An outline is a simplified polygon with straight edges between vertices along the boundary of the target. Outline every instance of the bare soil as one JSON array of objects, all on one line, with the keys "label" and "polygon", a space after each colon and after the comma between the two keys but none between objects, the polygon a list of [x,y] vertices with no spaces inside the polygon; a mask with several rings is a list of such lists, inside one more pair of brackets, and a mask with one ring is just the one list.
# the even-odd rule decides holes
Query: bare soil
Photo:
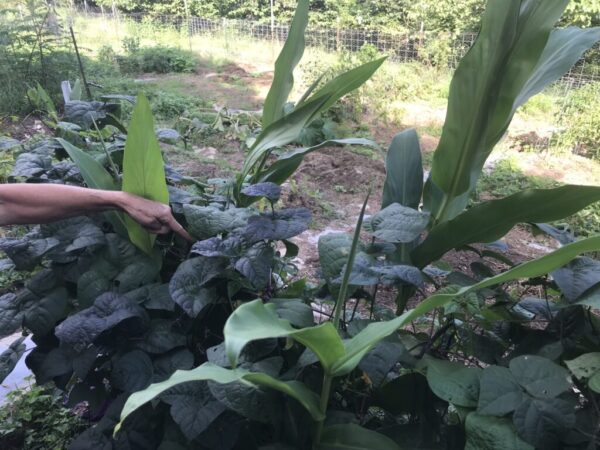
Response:
[{"label": "bare soil", "polygon": [[209,62],[201,62],[194,74],[150,74],[140,77],[138,81],[155,83],[159,85],[164,84],[175,87],[180,91],[211,102],[218,107],[225,107],[236,110],[259,110],[262,106],[272,80],[273,72],[243,64],[236,64],[230,63],[220,66],[216,66]]},{"label": "bare soil", "polygon": [[36,136],[50,134],[50,130],[39,118],[29,115],[28,116],[14,120],[7,117],[0,117],[0,135],[5,135],[21,141],[26,141]]}]

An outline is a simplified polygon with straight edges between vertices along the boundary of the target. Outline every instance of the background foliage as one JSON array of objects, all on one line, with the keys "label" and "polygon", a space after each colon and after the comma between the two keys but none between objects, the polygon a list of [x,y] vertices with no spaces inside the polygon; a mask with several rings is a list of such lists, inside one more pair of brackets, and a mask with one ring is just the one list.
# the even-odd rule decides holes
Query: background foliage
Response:
[{"label": "background foliage", "polygon": [[[458,32],[476,30],[481,12],[485,6],[485,0],[436,1],[432,0],[401,0],[392,2],[384,0],[316,0],[311,2],[311,20],[323,26],[331,26],[398,29],[403,28],[417,30]],[[228,18],[265,20],[269,18],[271,13],[269,0],[189,0],[190,14],[206,17],[223,17]],[[97,0],[95,4],[110,7],[115,3],[121,10],[129,12],[146,12],[158,14],[184,14],[183,2],[179,0],[163,0],[159,1],[139,0]],[[586,26],[592,26],[600,23],[600,0],[576,0],[570,4],[563,18],[563,24]],[[290,19],[296,6],[295,0],[275,0],[273,10],[277,21],[284,22]]]}]

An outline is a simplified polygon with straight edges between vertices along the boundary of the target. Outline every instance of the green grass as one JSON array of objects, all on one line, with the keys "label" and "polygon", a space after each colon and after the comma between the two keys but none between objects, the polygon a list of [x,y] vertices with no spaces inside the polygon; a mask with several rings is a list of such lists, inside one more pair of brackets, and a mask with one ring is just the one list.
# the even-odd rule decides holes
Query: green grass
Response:
[{"label": "green grass", "polygon": [[550,117],[554,117],[559,111],[559,106],[560,94],[554,86],[548,90],[533,97],[519,109],[518,113],[521,117],[542,120],[548,119]]},{"label": "green grass", "polygon": [[477,188],[477,193],[486,193],[496,198],[506,197],[519,192],[525,189],[536,188],[546,189],[559,186],[559,183],[549,179],[535,176],[528,176],[523,173],[516,158],[509,158],[499,160],[495,163],[494,168],[489,172],[485,171],[479,181]]},{"label": "green grass", "polygon": [[442,134],[443,124],[438,123],[434,122],[430,122],[430,123],[422,126],[418,126],[417,129],[419,135],[428,135],[433,137],[440,138]]},{"label": "green grass", "polygon": [[[560,186],[560,183],[546,177],[530,176],[523,173],[517,159],[513,157],[497,161],[493,169],[488,173],[484,172],[478,183],[474,198],[475,202],[485,197],[501,198],[515,194],[526,189],[548,189]],[[600,234],[600,203],[596,203],[559,223],[567,223],[577,236],[588,236]]]}]

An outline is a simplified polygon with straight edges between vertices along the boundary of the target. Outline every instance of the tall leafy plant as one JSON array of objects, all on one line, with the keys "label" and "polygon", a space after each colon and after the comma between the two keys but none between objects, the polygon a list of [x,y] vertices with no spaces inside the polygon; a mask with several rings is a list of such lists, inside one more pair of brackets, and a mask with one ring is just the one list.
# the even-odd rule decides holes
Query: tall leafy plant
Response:
[{"label": "tall leafy plant", "polygon": [[[149,103],[145,95],[139,93],[129,126],[123,157],[122,178],[116,173],[111,174],[101,163],[65,139],[56,138],[78,167],[84,180],[89,187],[108,190],[120,190],[169,205],[169,194],[165,178],[164,164],[160,147],[155,131],[153,118]],[[120,213],[112,212],[106,214],[111,223],[120,234],[124,235],[125,230],[132,243],[148,255],[152,255],[155,236],[142,228],[138,223]],[[115,167],[110,155],[106,155],[113,170]],[[81,108],[86,107],[87,102],[82,102]]]},{"label": "tall leafy plant", "polygon": [[[564,1],[490,0],[477,42],[461,63],[452,82],[446,123],[428,182],[423,186],[423,173],[418,137],[411,129],[394,138],[386,163],[388,174],[384,189],[382,210],[370,219],[367,227],[374,237],[370,244],[358,242],[362,216],[353,239],[343,235],[322,236],[319,245],[323,273],[331,294],[339,294],[331,321],[310,327],[301,326],[278,311],[278,302],[255,301],[238,307],[225,324],[223,356],[190,371],[178,371],[170,379],[130,396],[120,420],[126,425],[131,413],[185,383],[216,385],[242,382],[251,389],[268,388],[281,391],[297,401],[313,419],[312,435],[304,447],[328,448],[353,444],[359,448],[393,448],[413,441],[408,429],[385,430],[393,439],[353,425],[327,425],[332,391],[347,401],[357,368],[370,379],[375,390],[374,402],[390,415],[408,415],[424,424],[451,426],[431,417],[453,404],[462,429],[463,448],[493,449],[499,445],[526,449],[557,444],[575,425],[575,414],[569,404],[575,384],[567,381],[567,371],[551,360],[562,361],[562,348],[540,346],[510,334],[509,343],[501,339],[503,327],[511,326],[530,310],[549,319],[545,342],[552,342],[554,326],[561,330],[591,306],[597,307],[598,264],[582,257],[561,268],[578,255],[597,247],[598,237],[571,243],[543,257],[517,266],[502,254],[487,250],[481,252],[513,268],[499,274],[483,263],[471,264],[476,280],[460,272],[451,273],[429,266],[451,249],[498,240],[517,223],[559,220],[600,199],[600,187],[568,186],[547,190],[528,190],[500,200],[485,202],[463,212],[488,155],[507,129],[517,107],[559,77],[600,37],[600,30],[552,29],[568,2]],[[398,318],[357,325],[346,314],[346,295],[369,296],[358,288],[382,283],[400,286]],[[298,358],[287,359],[285,369],[265,371],[238,366],[243,350],[249,342],[282,337],[290,338],[306,351]],[[554,307],[545,299],[515,300],[504,287],[505,282],[526,277],[532,283],[550,271],[565,300]],[[412,353],[397,342],[404,334],[396,330],[418,320],[431,323],[431,335],[426,341],[416,333],[408,341],[423,350]],[[481,375],[480,369],[427,356],[434,346],[441,356],[455,348],[492,366]],[[586,399],[595,398],[597,375],[593,356],[586,354],[581,366],[567,362],[572,372],[589,384]],[[427,281],[437,288],[439,278],[448,275],[449,285],[404,313],[408,298]],[[323,382],[314,384],[304,373],[305,368],[318,362]],[[510,342],[518,342],[508,368],[500,366],[502,355],[509,350]],[[262,152],[260,139],[254,150],[261,172],[269,150]],[[594,336],[586,331],[582,336],[569,335],[580,345]],[[586,432],[574,432],[584,445]],[[589,325],[593,331],[598,320],[589,317]],[[401,361],[402,370],[396,373],[392,368]],[[586,408],[584,417],[597,417]],[[284,167],[279,159],[271,167]],[[423,194],[425,207],[418,210]],[[449,335],[450,342],[437,342]],[[335,387],[335,379],[345,379]]]},{"label": "tall leafy plant", "polygon": [[293,73],[304,52],[305,44],[304,35],[308,20],[309,0],[299,0],[288,38],[275,64],[274,80],[265,102],[262,123],[262,131],[253,143],[245,160],[241,171],[237,177],[234,194],[239,205],[247,205],[253,201],[241,193],[244,184],[266,182],[281,184],[297,170],[306,154],[331,145],[348,145],[353,144],[374,145],[366,139],[346,139],[329,141],[307,148],[300,148],[284,151],[273,161],[268,161],[273,151],[297,141],[302,131],[343,96],[358,88],[370,78],[386,59],[382,58],[365,64],[345,72],[316,90],[318,82],[309,88],[295,105],[288,110],[286,105],[294,83]]},{"label": "tall leafy plant", "polygon": [[528,190],[503,199],[485,202],[463,212],[478,180],[486,160],[507,129],[517,108],[549,84],[558,79],[581,57],[582,53],[600,39],[600,29],[553,28],[568,3],[564,0],[546,2],[535,0],[496,1],[491,0],[483,17],[481,31],[474,45],[460,63],[451,83],[447,115],[439,145],[434,154],[431,172],[423,190],[419,140],[415,132],[410,130],[399,134],[392,143],[386,164],[387,173],[382,206],[384,210],[394,203],[416,210],[423,196],[423,210],[430,218],[421,231],[429,232],[424,240],[405,243],[399,248],[403,261],[423,268],[443,256],[447,251],[474,243],[491,242],[501,238],[517,223],[554,221],[568,216],[599,200],[600,187],[568,186],[545,190]]},{"label": "tall leafy plant", "polygon": [[569,2],[565,0],[542,1],[538,0],[508,1],[490,1],[482,20],[481,31],[475,43],[461,62],[451,82],[447,116],[439,145],[435,153],[430,177],[424,191],[425,209],[431,212],[433,225],[453,219],[465,208],[470,194],[474,189],[484,164],[494,147],[505,133],[517,108],[550,83],[560,78],[580,58],[582,53],[600,39],[600,29],[580,29],[575,27],[552,30]]},{"label": "tall leafy plant", "polygon": [[[169,194],[165,178],[164,163],[161,150],[155,133],[154,122],[149,102],[144,95],[139,94],[129,126],[123,161],[123,177],[122,190],[139,196],[169,205]],[[147,254],[152,254],[155,237],[130,218],[125,218],[130,240],[139,248]]]}]

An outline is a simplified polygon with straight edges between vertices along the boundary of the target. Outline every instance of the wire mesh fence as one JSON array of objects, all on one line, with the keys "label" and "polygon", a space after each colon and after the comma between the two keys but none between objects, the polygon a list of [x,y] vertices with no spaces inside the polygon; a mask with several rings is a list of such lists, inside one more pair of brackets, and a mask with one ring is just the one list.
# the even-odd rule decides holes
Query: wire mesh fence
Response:
[{"label": "wire mesh fence", "polygon": [[[419,61],[439,64],[443,63],[452,68],[456,68],[459,62],[475,41],[477,34],[472,32],[465,32],[455,37],[442,33],[436,35],[420,32],[395,32],[361,29],[343,29],[319,27],[309,27],[305,37],[307,46],[315,47],[331,52],[358,52],[366,45],[372,46],[395,62],[406,62]],[[277,23],[273,24],[249,20],[213,19],[198,17],[185,17],[174,15],[149,15],[137,13],[124,14],[112,9],[88,9],[78,11],[89,16],[99,16],[111,20],[127,19],[137,22],[150,21],[160,26],[170,27],[192,36],[217,34],[272,41],[282,44],[288,38],[289,26]],[[581,87],[588,83],[600,81],[600,43],[587,53],[596,55],[596,58],[587,57],[578,62],[562,80],[574,88]]]},{"label": "wire mesh fence", "polygon": [[[402,63],[411,62],[442,66],[454,69],[476,40],[476,33],[469,32],[454,36],[441,33],[436,35],[420,32],[394,32],[360,29],[340,29],[309,26],[305,35],[306,45],[333,53],[359,52],[367,45],[388,56],[391,61]],[[269,41],[280,45],[284,43],[289,33],[289,26],[284,24],[259,22],[247,20],[215,19],[169,15],[121,14],[114,10],[92,11],[88,9],[84,14],[89,17],[101,17],[106,20],[129,21],[148,24],[152,27],[167,27],[190,37],[223,37],[232,42],[243,40]],[[528,141],[527,146],[536,149],[546,150],[556,145],[556,137],[564,127],[563,118],[573,109],[573,99],[579,89],[591,83],[600,83],[600,45],[596,45],[560,80],[552,87],[559,110],[551,127],[551,135],[536,136]],[[592,107],[600,112],[600,98],[591,98]]]}]

